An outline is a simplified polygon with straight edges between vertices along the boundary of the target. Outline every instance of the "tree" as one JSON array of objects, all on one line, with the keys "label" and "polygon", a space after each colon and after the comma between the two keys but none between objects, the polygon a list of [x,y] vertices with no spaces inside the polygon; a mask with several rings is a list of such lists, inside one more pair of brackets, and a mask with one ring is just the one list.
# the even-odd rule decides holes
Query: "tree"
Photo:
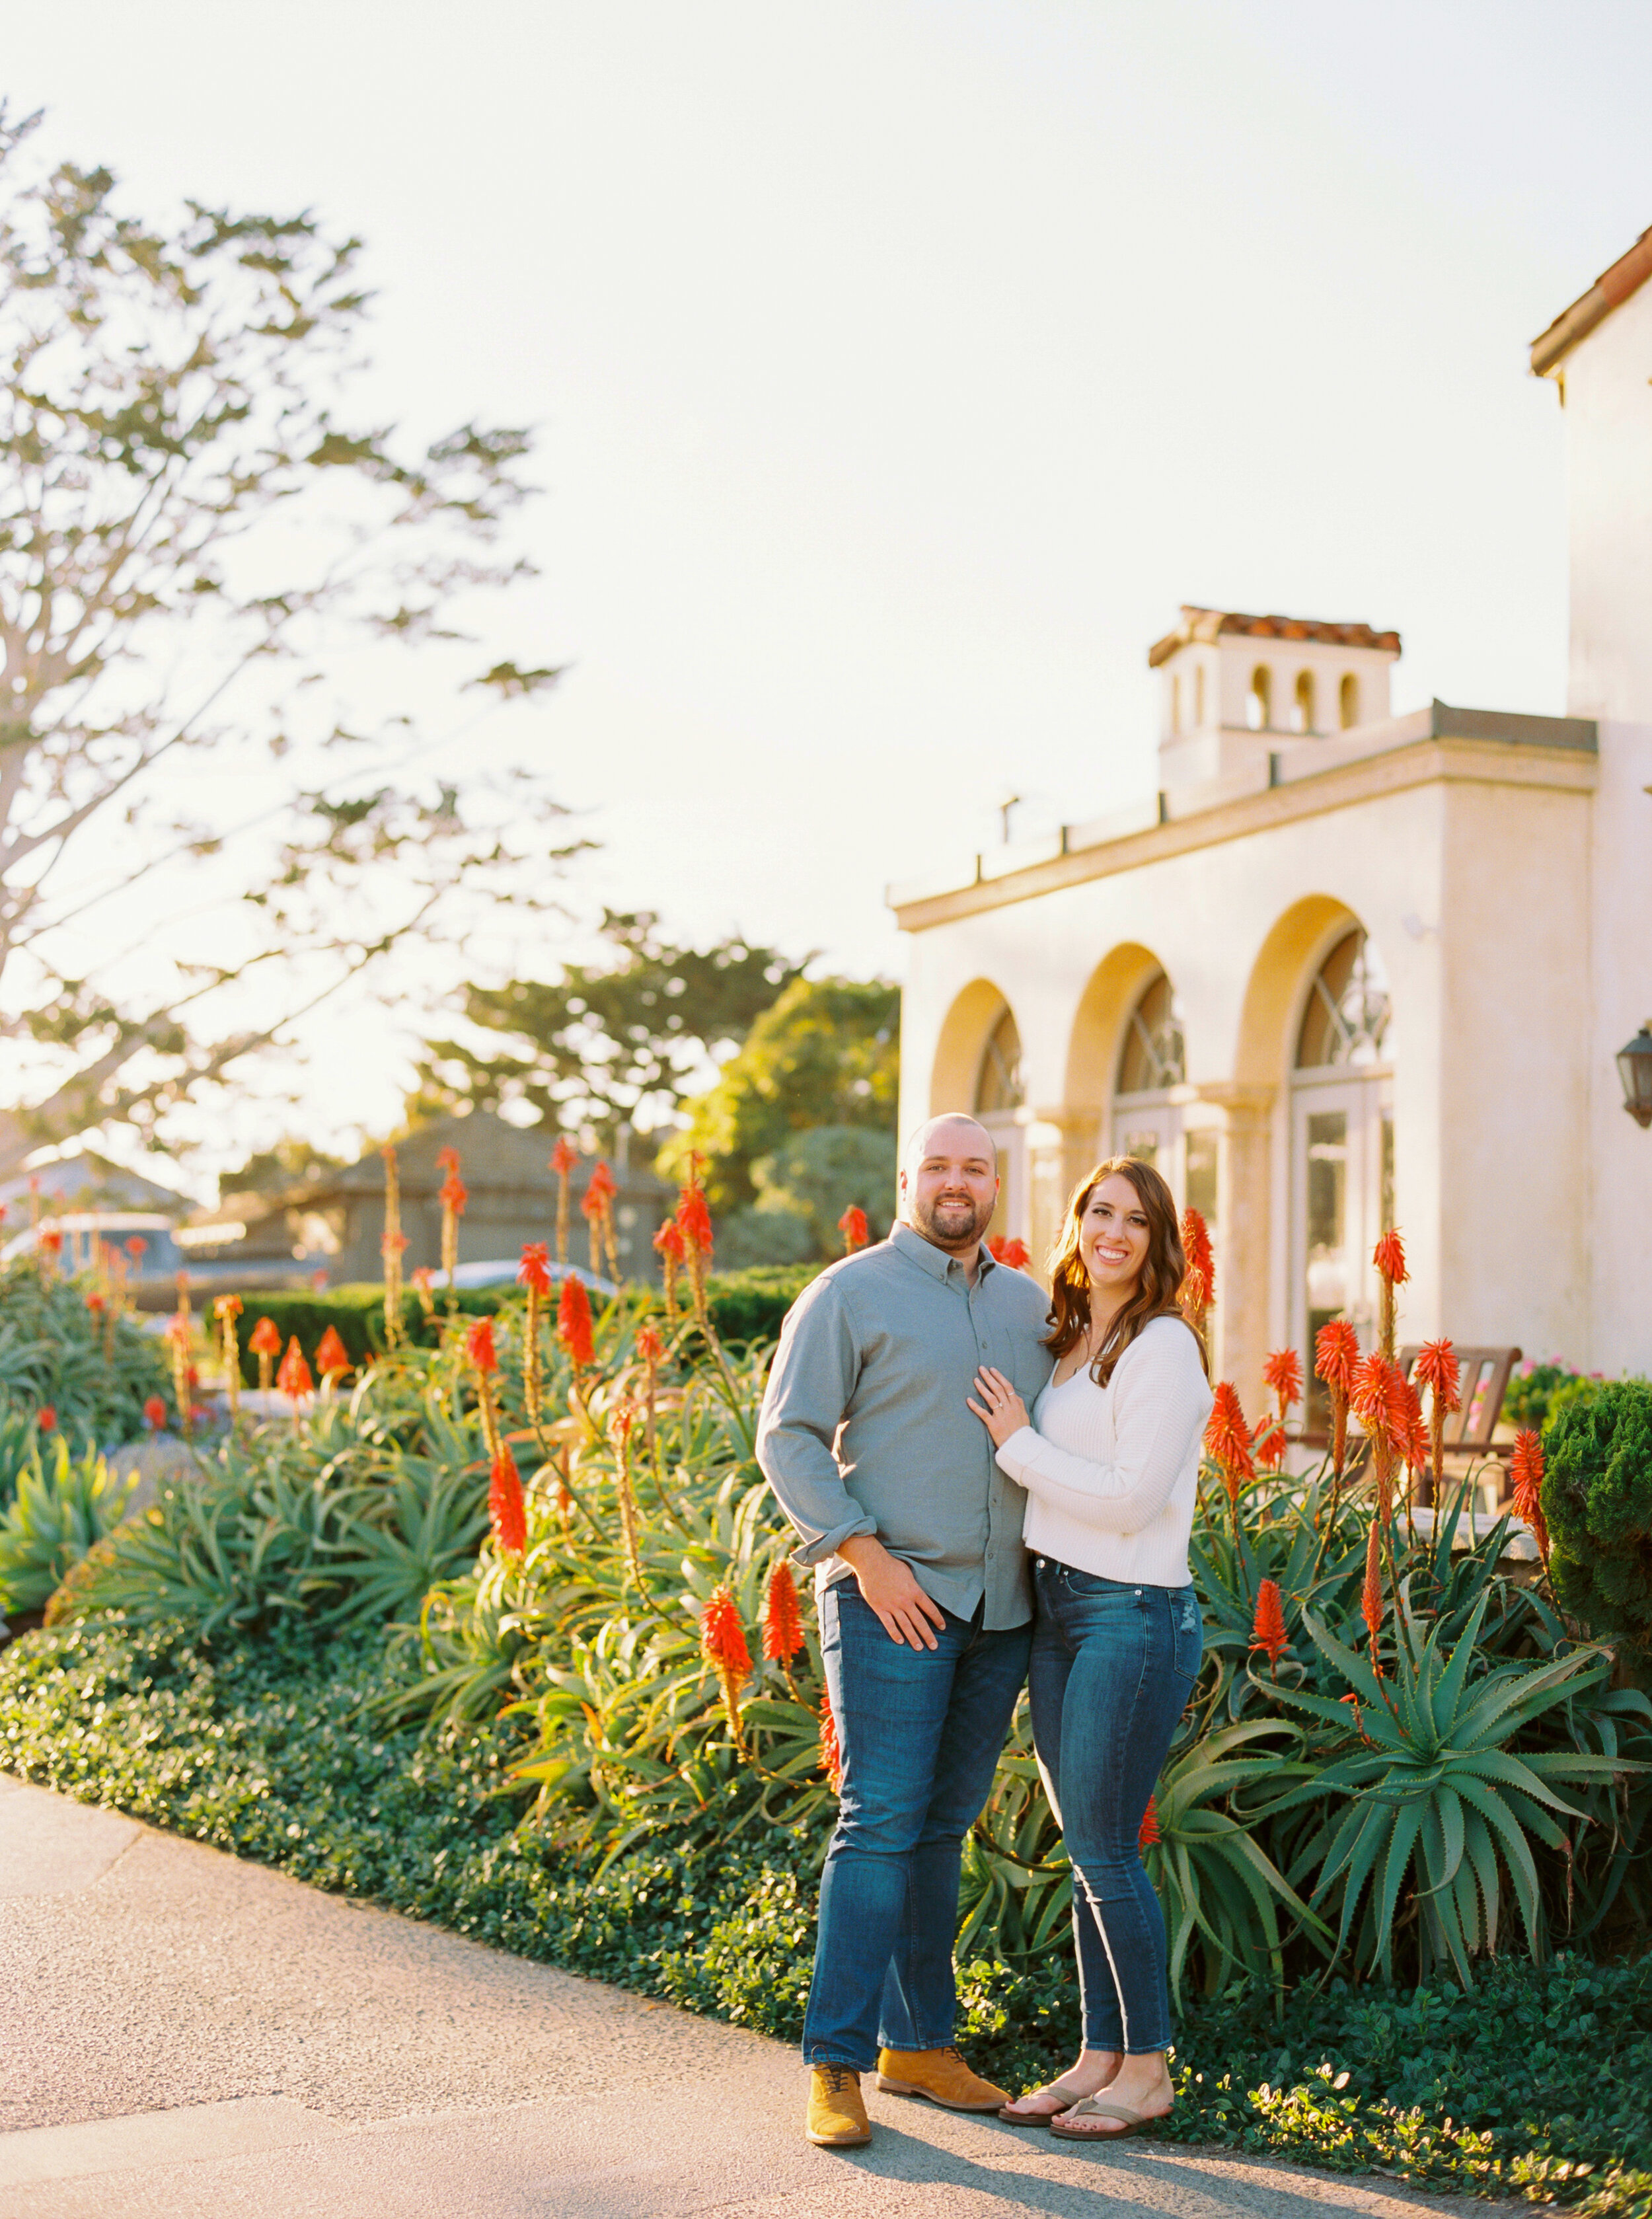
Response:
[{"label": "tree", "polygon": [[220,1197],[251,1195],[272,1202],[326,1175],[345,1170],[353,1159],[337,1156],[318,1148],[301,1137],[285,1134],[269,1148],[252,1153],[236,1170],[220,1172],[218,1183]]},{"label": "tree", "polygon": [[[314,216],[234,213],[193,203],[165,227],[123,213],[109,171],[34,163],[28,144],[40,117],[16,121],[0,104],[0,957],[13,1070],[27,1101],[0,1135],[0,1172],[34,1147],[121,1119],[146,1127],[408,937],[440,933],[456,891],[519,898],[523,850],[451,786],[406,784],[385,759],[420,751],[407,717],[357,718],[326,675],[343,650],[368,641],[455,642],[450,602],[525,574],[495,547],[503,519],[522,498],[525,433],[469,425],[406,455],[390,430],[349,425],[334,413],[334,390],[357,365],[368,297],[357,283],[358,242],[327,235]],[[109,907],[149,875],[188,873],[192,904],[216,871],[228,896],[194,946],[154,954],[140,984],[115,976],[128,943]],[[498,661],[473,681],[500,700],[547,687],[557,674]],[[181,811],[171,771],[205,755],[226,806],[203,811],[199,778]],[[65,861],[96,848],[103,878],[71,885]],[[281,762],[275,803],[234,804]],[[533,834],[536,863],[569,855]]]},{"label": "tree", "polygon": [[687,1104],[686,1125],[666,1143],[661,1169],[675,1177],[685,1176],[691,1151],[706,1159],[705,1184],[711,1208],[725,1215],[755,1206],[760,1197],[755,1167],[766,1159],[778,1158],[793,1136],[822,1127],[850,1128],[892,1138],[897,1107],[899,989],[888,982],[798,978],[755,1022],[740,1051],[725,1065],[714,1088]]},{"label": "tree", "polygon": [[655,913],[604,911],[601,933],[614,955],[596,964],[565,966],[558,979],[469,990],[463,1013],[482,1039],[432,1041],[419,1067],[419,1090],[408,1106],[413,1117],[450,1114],[456,1110],[526,1104],[551,1128],[593,1128],[601,1147],[611,1148],[622,1122],[660,1123],[674,1115],[692,1086],[702,1081],[708,1063],[739,1047],[760,1016],[803,968],[774,949],[730,936],[702,951],[678,945],[661,935]]}]

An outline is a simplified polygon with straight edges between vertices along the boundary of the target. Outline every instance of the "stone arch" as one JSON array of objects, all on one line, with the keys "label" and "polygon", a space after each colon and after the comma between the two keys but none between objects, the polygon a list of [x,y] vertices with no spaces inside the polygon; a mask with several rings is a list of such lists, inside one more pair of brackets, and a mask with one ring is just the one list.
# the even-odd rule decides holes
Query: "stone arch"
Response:
[{"label": "stone arch", "polygon": [[972,1113],[982,1057],[992,1029],[1010,1004],[1000,988],[986,978],[978,978],[964,987],[954,998],[941,1025],[932,1067],[926,1116],[935,1116],[952,1110]]},{"label": "stone arch", "polygon": [[1153,976],[1165,969],[1158,956],[1142,944],[1126,942],[1113,948],[1091,973],[1075,1014],[1068,1051],[1064,1100],[1069,1110],[1090,1110],[1098,1121],[1109,1111],[1125,1026],[1141,993]]},{"label": "stone arch", "polygon": [[1303,1003],[1320,963],[1337,938],[1363,922],[1338,898],[1323,893],[1303,897],[1282,914],[1264,939],[1252,965],[1242,1006],[1233,1065],[1234,1083],[1240,1087],[1272,1088],[1289,1069]]}]

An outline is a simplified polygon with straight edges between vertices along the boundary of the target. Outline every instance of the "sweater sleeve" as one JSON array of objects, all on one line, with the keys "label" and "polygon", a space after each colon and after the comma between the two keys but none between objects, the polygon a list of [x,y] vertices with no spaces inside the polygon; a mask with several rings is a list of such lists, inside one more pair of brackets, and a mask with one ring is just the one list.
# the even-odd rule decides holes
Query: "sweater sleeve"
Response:
[{"label": "sweater sleeve", "polygon": [[1210,1405],[1209,1391],[1192,1353],[1143,1336],[1133,1363],[1122,1358],[1114,1387],[1115,1461],[1106,1465],[1055,1445],[1028,1426],[1020,1429],[996,1451],[1000,1467],[1032,1495],[1096,1530],[1127,1535],[1139,1532],[1164,1511],[1177,1483],[1193,1463]]}]

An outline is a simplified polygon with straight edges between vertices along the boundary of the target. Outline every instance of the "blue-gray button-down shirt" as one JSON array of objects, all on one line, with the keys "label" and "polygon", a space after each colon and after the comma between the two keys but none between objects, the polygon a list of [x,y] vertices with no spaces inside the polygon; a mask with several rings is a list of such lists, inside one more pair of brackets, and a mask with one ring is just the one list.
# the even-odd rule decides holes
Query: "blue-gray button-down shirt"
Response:
[{"label": "blue-gray button-down shirt", "polygon": [[1033,1607],[1021,1534],[1026,1496],[998,1468],[987,1428],[966,1407],[978,1366],[989,1363],[1009,1377],[1028,1406],[1048,1379],[1053,1361],[1040,1338],[1046,1329],[1047,1296],[1030,1276],[996,1264],[984,1246],[972,1287],[964,1265],[902,1223],[885,1241],[835,1263],[805,1290],[786,1319],[759,1420],[757,1458],[779,1503],[804,1540],[795,1561],[817,1566],[823,1585],[850,1571],[835,1550],[849,1536],[873,1533],[943,1608],[968,1619],[984,1598],[984,1627],[1003,1629],[1026,1623]]}]

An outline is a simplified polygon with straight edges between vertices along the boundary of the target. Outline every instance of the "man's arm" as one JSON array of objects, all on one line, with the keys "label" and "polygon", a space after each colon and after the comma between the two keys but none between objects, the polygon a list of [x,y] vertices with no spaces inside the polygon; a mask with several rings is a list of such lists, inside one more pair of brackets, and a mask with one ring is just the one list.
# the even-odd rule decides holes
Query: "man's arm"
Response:
[{"label": "man's arm", "polygon": [[860,1371],[860,1353],[848,1308],[835,1283],[828,1279],[805,1290],[785,1322],[760,1415],[756,1445],[757,1460],[779,1503],[803,1540],[795,1560],[810,1566],[836,1554],[850,1563],[862,1594],[892,1638],[916,1648],[936,1646],[929,1625],[944,1625],[944,1615],[901,1559],[892,1557],[878,1539],[876,1524],[846,1487],[833,1450],[837,1433],[849,1406]]}]

